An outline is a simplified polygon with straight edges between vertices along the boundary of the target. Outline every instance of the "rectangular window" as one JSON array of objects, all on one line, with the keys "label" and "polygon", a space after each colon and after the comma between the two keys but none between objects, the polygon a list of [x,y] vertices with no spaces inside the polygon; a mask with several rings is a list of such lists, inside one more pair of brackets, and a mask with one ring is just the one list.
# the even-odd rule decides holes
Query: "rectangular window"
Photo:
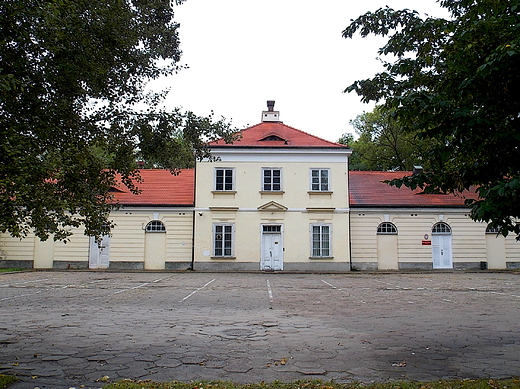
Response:
[{"label": "rectangular window", "polygon": [[329,178],[329,169],[311,169],[311,191],[330,191]]},{"label": "rectangular window", "polygon": [[263,233],[281,233],[281,225],[264,225],[263,228]]},{"label": "rectangular window", "polygon": [[233,256],[234,224],[214,224],[214,231],[213,235],[214,239],[214,244],[213,257],[229,257]]},{"label": "rectangular window", "polygon": [[230,191],[234,190],[234,169],[230,168],[215,168],[215,191]]},{"label": "rectangular window", "polygon": [[311,257],[331,257],[331,246],[330,242],[331,238],[331,224],[315,224],[311,226]]},{"label": "rectangular window", "polygon": [[262,191],[282,191],[281,180],[281,169],[263,168],[262,175]]}]

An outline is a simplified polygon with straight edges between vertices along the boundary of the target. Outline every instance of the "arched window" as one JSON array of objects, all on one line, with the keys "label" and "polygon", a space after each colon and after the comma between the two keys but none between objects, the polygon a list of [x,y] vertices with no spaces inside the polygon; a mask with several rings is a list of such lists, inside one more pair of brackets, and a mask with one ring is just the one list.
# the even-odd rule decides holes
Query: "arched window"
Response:
[{"label": "arched window", "polygon": [[432,229],[432,234],[441,235],[448,235],[452,233],[451,229],[449,225],[443,222],[439,222],[434,225]]},{"label": "arched window", "polygon": [[166,232],[166,230],[165,226],[161,221],[157,220],[151,220],[147,225],[145,229],[146,232]]},{"label": "arched window", "polygon": [[486,229],[486,234],[499,234],[501,230],[501,228],[499,227],[491,227],[489,224]]},{"label": "arched window", "polygon": [[393,223],[389,222],[384,222],[380,224],[377,229],[377,234],[391,234],[395,235],[398,233],[397,230],[396,226]]}]

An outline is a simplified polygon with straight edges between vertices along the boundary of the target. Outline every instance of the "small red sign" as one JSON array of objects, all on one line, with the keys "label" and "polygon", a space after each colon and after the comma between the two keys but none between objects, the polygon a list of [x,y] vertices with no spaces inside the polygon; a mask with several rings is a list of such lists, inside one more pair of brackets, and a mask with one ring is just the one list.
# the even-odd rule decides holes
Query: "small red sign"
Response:
[{"label": "small red sign", "polygon": [[431,240],[423,240],[422,243],[422,245],[431,245]]}]

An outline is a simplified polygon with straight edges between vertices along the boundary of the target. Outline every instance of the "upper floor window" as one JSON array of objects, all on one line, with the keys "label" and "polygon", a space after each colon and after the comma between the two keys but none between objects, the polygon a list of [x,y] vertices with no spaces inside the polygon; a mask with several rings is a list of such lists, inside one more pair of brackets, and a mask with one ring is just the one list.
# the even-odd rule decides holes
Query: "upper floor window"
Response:
[{"label": "upper floor window", "polygon": [[166,230],[165,226],[163,222],[158,220],[151,220],[146,226],[145,231],[148,232],[166,232]]},{"label": "upper floor window", "polygon": [[215,168],[215,191],[230,191],[234,190],[234,168]]},{"label": "upper floor window", "polygon": [[278,168],[262,168],[262,191],[282,191],[282,170]]},{"label": "upper floor window", "polygon": [[330,191],[330,184],[329,179],[330,173],[330,169],[311,169],[311,191]]},{"label": "upper floor window", "polygon": [[397,229],[395,225],[393,223],[389,222],[384,222],[380,224],[377,229],[377,234],[390,234],[397,235]]}]

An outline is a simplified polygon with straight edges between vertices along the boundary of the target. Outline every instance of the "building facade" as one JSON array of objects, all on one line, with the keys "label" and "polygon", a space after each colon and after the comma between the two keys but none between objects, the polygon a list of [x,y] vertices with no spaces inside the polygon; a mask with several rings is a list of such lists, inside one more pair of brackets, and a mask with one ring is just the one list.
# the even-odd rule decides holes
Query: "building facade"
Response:
[{"label": "building facade", "polygon": [[520,268],[520,243],[512,236],[505,238],[483,224],[472,221],[463,200],[476,196],[471,191],[462,195],[427,195],[404,188],[391,187],[381,181],[405,176],[412,172],[348,172],[348,158],[352,151],[349,147],[325,140],[283,124],[273,102],[268,102],[268,110],[262,113],[262,122],[243,131],[241,139],[232,145],[217,141],[210,144],[214,160],[197,162],[195,169],[182,170],[179,175],[171,175],[168,170],[142,169],[143,182],[138,185],[142,193],[136,197],[121,184],[113,190],[114,199],[122,206],[110,216],[115,224],[111,234],[98,240],[84,235],[82,229],[76,229],[68,242],[40,241],[33,234],[22,240],[0,234],[0,268],[68,269],[194,270],[209,271],[316,271],[339,272],[353,270],[443,270],[511,269]]},{"label": "building facade", "polygon": [[122,184],[113,189],[114,198],[121,206],[119,210],[112,212],[111,217],[115,225],[110,236],[104,236],[99,240],[84,235],[82,228],[74,229],[72,235],[67,243],[53,241],[52,237],[43,242],[32,234],[21,240],[4,234],[0,236],[0,268],[74,269],[184,270],[191,266],[191,258],[193,238],[194,188],[194,170],[182,170],[176,177],[165,170],[146,169],[140,172],[144,182],[138,184],[142,194],[134,195]]},{"label": "building facade", "polygon": [[467,198],[477,198],[473,191],[458,196],[452,195],[429,195],[403,188],[398,188],[387,185],[384,181],[402,177],[404,172],[367,172],[355,171],[350,173],[350,193],[352,270],[421,270],[444,269],[467,270],[492,269],[514,269],[520,267],[520,242],[516,241],[514,236],[502,237],[497,230],[488,229],[486,223],[477,223],[469,218],[469,209],[463,204]]},{"label": "building facade", "polygon": [[352,150],[346,146],[326,141],[283,124],[279,120],[279,112],[271,110],[262,112],[262,123],[243,131],[241,140],[231,145],[214,141],[211,145],[212,155],[217,158],[216,162],[206,161],[196,164],[196,178],[195,261],[197,269],[210,270],[318,270],[341,271],[350,270],[348,191],[348,157]]}]

